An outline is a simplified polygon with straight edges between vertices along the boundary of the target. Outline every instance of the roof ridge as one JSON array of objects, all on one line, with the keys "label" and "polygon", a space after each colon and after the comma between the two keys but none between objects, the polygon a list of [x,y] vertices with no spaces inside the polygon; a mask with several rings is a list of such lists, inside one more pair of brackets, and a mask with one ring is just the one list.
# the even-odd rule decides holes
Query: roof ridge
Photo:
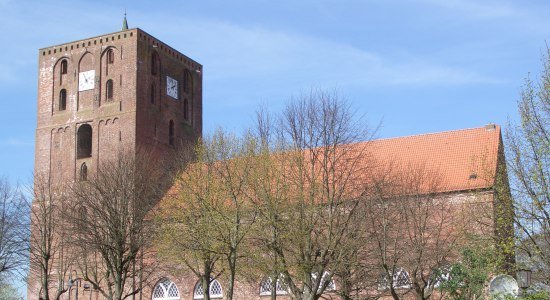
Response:
[{"label": "roof ridge", "polygon": [[465,131],[470,131],[480,129],[486,129],[486,126],[490,125],[494,125],[496,131],[500,130],[500,125],[492,123],[489,123],[489,124],[479,127],[466,128],[449,130],[441,131],[437,132],[423,133],[410,135],[402,136],[391,137],[375,139],[368,141],[363,141],[366,142],[373,142],[391,140],[397,139],[401,139],[417,137],[433,135],[441,134],[458,132]]}]

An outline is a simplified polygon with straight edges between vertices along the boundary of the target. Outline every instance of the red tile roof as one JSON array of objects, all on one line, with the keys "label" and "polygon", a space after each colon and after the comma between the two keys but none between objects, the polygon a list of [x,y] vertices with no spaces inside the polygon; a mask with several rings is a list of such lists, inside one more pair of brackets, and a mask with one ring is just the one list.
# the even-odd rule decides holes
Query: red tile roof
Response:
[{"label": "red tile roof", "polygon": [[448,192],[465,190],[489,188],[493,186],[497,166],[499,146],[501,137],[499,125],[488,125],[483,127],[409,136],[396,138],[382,139],[366,142],[367,149],[372,158],[379,162],[390,162],[408,166],[422,165],[427,169],[437,173],[439,181],[437,192]]}]

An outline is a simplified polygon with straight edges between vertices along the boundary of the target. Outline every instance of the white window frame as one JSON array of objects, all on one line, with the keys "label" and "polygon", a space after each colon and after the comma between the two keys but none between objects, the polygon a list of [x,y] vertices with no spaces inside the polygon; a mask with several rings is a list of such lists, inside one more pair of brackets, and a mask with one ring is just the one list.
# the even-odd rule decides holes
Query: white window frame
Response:
[{"label": "white window frame", "polygon": [[[220,282],[215,279],[211,279],[209,286],[209,290],[210,298],[213,299],[219,299],[223,298],[223,288]],[[198,281],[195,286],[193,293],[193,299],[196,300],[200,299],[204,299],[204,293],[202,289],[201,281]],[[219,288],[219,292],[217,293],[212,289],[216,286],[220,287]]]},{"label": "white window frame", "polygon": [[[153,289],[152,296],[152,300],[180,300],[180,295],[179,290],[174,282],[167,278],[161,278],[157,283]],[[172,288],[175,288],[177,295],[178,296],[170,296],[169,293]],[[160,288],[162,295],[159,295],[155,296],[156,291]]]}]

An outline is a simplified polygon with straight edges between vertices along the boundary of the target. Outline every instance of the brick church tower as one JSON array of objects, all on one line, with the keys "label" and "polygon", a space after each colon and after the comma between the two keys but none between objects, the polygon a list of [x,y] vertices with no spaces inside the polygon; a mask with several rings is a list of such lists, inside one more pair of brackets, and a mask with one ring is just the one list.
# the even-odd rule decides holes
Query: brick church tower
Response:
[{"label": "brick church tower", "polygon": [[35,173],[49,178],[50,182],[70,182],[87,176],[103,160],[114,156],[120,151],[134,151],[144,149],[154,152],[158,157],[168,156],[178,147],[195,141],[202,133],[202,68],[200,64],[138,28],[128,30],[126,20],[121,31],[39,49],[39,70],[35,159]]},{"label": "brick church tower", "polygon": [[[134,155],[140,150],[149,152],[157,159],[169,158],[181,147],[194,144],[202,133],[202,65],[138,28],[128,29],[125,17],[121,31],[40,49],[39,56],[36,142],[35,147],[35,179],[50,187],[87,179],[103,161],[116,158],[119,153]],[[38,293],[42,293],[40,279],[31,271],[27,289],[27,299],[39,299]],[[64,251],[55,251],[50,268],[54,278],[61,278],[63,287],[67,284],[67,276],[56,273],[58,258]],[[34,199],[33,211],[43,202],[48,202],[41,199]],[[64,240],[57,231],[52,240]],[[49,217],[49,211],[40,213],[43,218]],[[36,266],[31,257],[31,270]],[[31,244],[37,242],[31,237]],[[42,231],[38,236],[46,234]]]}]

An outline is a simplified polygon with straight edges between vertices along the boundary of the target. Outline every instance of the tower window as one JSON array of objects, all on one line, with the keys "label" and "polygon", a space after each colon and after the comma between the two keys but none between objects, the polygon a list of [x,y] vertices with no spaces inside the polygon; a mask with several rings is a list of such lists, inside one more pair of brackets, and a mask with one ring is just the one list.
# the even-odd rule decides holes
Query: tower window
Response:
[{"label": "tower window", "polygon": [[88,169],[86,163],[81,164],[79,180],[82,181],[87,181],[88,173]]},{"label": "tower window", "polygon": [[67,74],[67,68],[68,64],[66,59],[64,59],[61,61],[60,70],[60,74],[62,75]]},{"label": "tower window", "polygon": [[108,100],[112,100],[113,98],[113,81],[114,80],[110,79],[106,82],[106,99]]},{"label": "tower window", "polygon": [[66,110],[66,102],[67,94],[65,89],[62,89],[59,94],[59,110],[61,111]]},{"label": "tower window", "polygon": [[109,49],[107,53],[107,63],[109,64],[113,64],[114,62],[114,53],[113,49]]},{"label": "tower window", "polygon": [[155,103],[156,93],[156,91],[155,84],[151,84],[150,93],[150,103],[153,104]]},{"label": "tower window", "polygon": [[184,118],[185,120],[189,120],[189,102],[187,98],[185,99],[184,100],[184,104],[183,102],[184,107],[183,108]]},{"label": "tower window", "polygon": [[174,146],[174,124],[173,120],[170,120],[169,125],[169,145]]},{"label": "tower window", "polygon": [[185,73],[184,77],[184,81],[183,86],[185,94],[186,93],[190,93],[192,89],[192,76],[189,70],[186,70]]},{"label": "tower window", "polygon": [[91,157],[92,153],[92,127],[88,124],[84,124],[79,127],[79,128],[77,132],[77,158],[82,158]]},{"label": "tower window", "polygon": [[153,75],[157,75],[157,71],[159,63],[158,61],[158,57],[157,53],[153,53],[151,59],[151,74]]}]

